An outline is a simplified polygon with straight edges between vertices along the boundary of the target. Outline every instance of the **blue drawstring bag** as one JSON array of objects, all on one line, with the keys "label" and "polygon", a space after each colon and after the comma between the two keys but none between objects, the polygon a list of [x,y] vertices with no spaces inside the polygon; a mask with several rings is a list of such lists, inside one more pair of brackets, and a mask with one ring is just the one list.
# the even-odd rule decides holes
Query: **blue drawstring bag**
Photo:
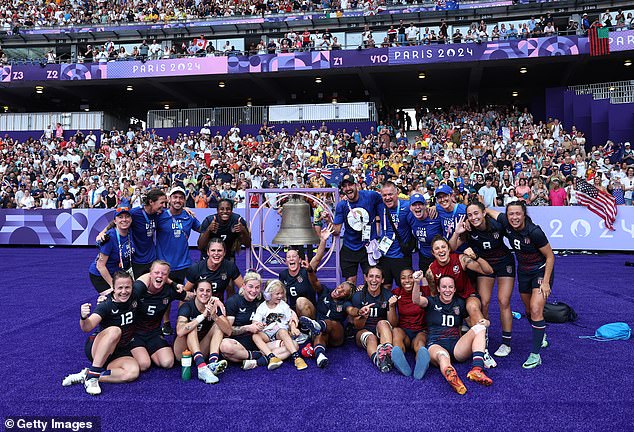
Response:
[{"label": "blue drawstring bag", "polygon": [[583,338],[590,339],[598,341],[608,341],[625,340],[629,340],[631,336],[631,329],[627,323],[621,322],[616,322],[603,325],[597,329],[594,336],[579,336],[579,338]]}]

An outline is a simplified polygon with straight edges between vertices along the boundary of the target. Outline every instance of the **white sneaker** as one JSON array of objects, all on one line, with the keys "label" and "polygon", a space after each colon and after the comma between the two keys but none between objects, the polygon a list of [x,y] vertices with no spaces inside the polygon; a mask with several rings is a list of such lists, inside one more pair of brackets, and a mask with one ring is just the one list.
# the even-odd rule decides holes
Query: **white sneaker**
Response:
[{"label": "white sneaker", "polygon": [[70,386],[75,384],[84,383],[88,369],[86,368],[84,369],[78,373],[71,374],[66,376],[63,380],[62,382],[62,386]]},{"label": "white sneaker", "polygon": [[228,365],[227,361],[223,359],[224,360],[220,360],[217,362],[208,363],[208,366],[214,375],[218,375],[226,370],[226,369]]},{"label": "white sneaker", "polygon": [[257,360],[251,359],[247,359],[249,360],[244,360],[242,364],[242,369],[245,370],[249,370],[254,369],[258,366],[257,364]]},{"label": "white sneaker", "polygon": [[295,340],[299,346],[305,343],[309,338],[309,336],[304,333],[299,332],[301,333],[296,337],[295,336]]},{"label": "white sneaker", "polygon": [[328,362],[328,358],[322,353],[320,353],[317,358],[316,361],[318,367],[320,368],[324,368],[327,366]]},{"label": "white sneaker", "polygon": [[99,383],[98,378],[90,378],[84,380],[84,386],[87,393],[91,395],[97,395],[101,394],[101,389]]},{"label": "white sneaker", "polygon": [[497,363],[496,362],[490,355],[487,348],[484,354],[484,367],[488,369],[497,367]]},{"label": "white sneaker", "polygon": [[215,384],[219,382],[219,380],[217,376],[213,374],[213,373],[209,367],[205,366],[206,367],[201,367],[197,368],[198,370],[198,378],[207,384]]},{"label": "white sneaker", "polygon": [[495,356],[500,357],[504,357],[508,356],[511,352],[511,347],[505,344],[502,344],[494,354]]},{"label": "white sneaker", "polygon": [[463,335],[467,333],[470,329],[470,327],[465,323],[463,323],[461,327],[461,332]]}]

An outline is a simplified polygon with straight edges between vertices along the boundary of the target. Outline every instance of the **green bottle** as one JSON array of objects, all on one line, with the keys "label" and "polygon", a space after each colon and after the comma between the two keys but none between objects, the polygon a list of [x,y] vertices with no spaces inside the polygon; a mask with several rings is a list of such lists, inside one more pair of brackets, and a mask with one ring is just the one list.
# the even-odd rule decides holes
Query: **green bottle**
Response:
[{"label": "green bottle", "polygon": [[182,368],[181,377],[182,381],[190,381],[191,377],[192,353],[186,349],[182,354],[181,362]]}]

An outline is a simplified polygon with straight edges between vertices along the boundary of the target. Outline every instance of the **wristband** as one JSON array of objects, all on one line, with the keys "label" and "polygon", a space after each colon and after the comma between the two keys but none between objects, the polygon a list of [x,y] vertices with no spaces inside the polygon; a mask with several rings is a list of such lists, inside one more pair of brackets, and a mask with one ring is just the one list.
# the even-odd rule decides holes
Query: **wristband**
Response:
[{"label": "wristband", "polygon": [[87,316],[85,317],[80,314],[80,319],[83,321],[87,319],[89,317]]},{"label": "wristband", "polygon": [[314,272],[314,268],[313,270],[312,266],[308,265],[310,266],[306,269],[307,273],[312,273]]},{"label": "wristband", "polygon": [[198,324],[202,323],[205,319],[205,316],[203,314],[199,314],[195,319],[195,320]]}]

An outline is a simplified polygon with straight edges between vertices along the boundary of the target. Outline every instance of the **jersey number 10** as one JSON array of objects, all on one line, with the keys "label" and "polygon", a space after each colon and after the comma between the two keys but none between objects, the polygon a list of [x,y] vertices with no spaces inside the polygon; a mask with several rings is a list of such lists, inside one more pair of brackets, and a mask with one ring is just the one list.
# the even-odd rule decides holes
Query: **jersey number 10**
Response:
[{"label": "jersey number 10", "polygon": [[455,324],[455,317],[452,315],[443,315],[442,318],[442,326],[451,327],[453,327]]}]

